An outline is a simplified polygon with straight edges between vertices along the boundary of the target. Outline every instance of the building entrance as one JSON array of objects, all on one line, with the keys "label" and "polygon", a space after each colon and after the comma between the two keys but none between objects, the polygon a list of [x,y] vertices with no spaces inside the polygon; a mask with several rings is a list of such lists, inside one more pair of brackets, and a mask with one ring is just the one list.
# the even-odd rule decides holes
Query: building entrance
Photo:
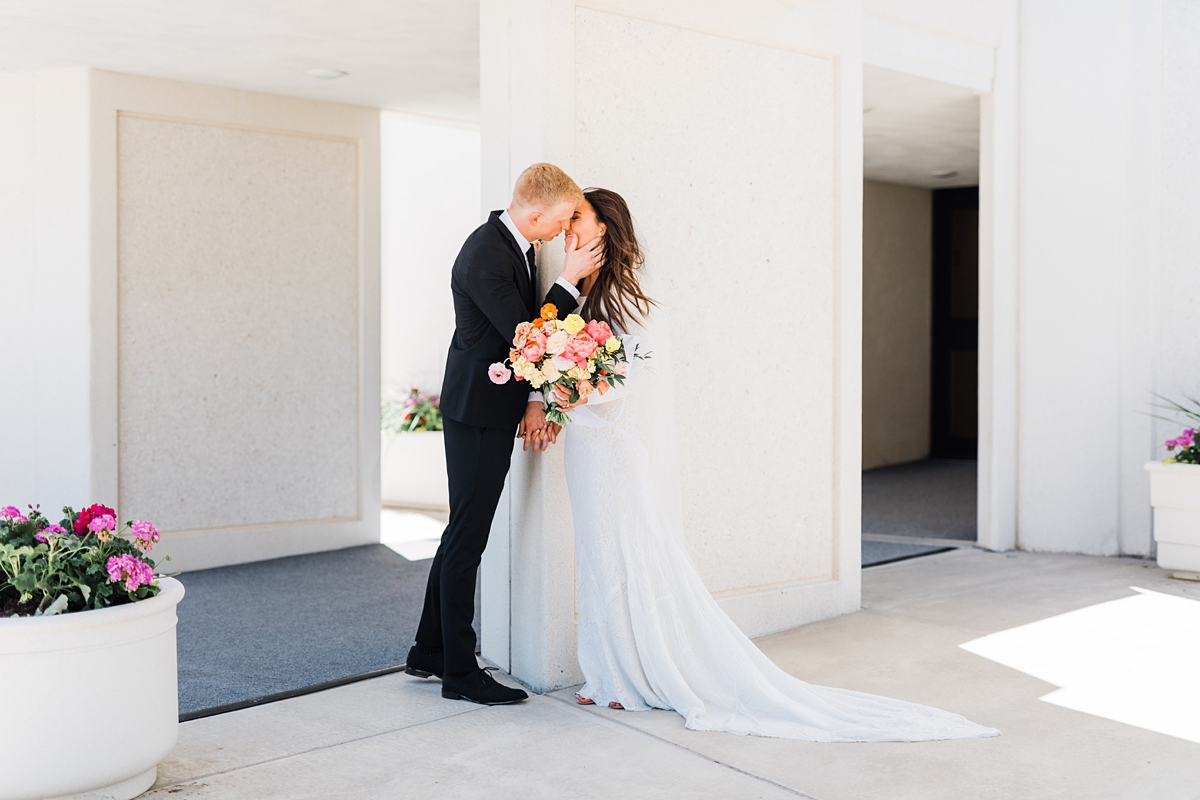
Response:
[{"label": "building entrance", "polygon": [[978,405],[978,242],[979,208],[978,186],[933,191],[932,250],[932,325],[930,458],[975,459],[977,451]]}]

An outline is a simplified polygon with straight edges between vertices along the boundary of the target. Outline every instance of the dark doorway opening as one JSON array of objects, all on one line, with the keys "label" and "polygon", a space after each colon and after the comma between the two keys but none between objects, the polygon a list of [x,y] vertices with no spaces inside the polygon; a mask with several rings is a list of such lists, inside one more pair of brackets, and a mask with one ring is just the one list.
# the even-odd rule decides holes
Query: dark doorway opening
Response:
[{"label": "dark doorway opening", "polygon": [[973,459],[977,456],[978,394],[978,241],[979,194],[977,186],[933,191],[932,304],[932,332],[930,458]]}]

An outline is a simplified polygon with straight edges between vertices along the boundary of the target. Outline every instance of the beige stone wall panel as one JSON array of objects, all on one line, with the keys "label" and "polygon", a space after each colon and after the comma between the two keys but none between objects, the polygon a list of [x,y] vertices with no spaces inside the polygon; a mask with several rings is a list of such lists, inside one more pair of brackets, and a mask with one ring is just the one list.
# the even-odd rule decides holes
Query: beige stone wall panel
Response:
[{"label": "beige stone wall panel", "polygon": [[150,516],[165,530],[188,530],[299,521],[345,519],[358,517],[359,336],[358,157],[356,141],[178,121],[124,114],[118,117],[119,477],[120,510],[125,517]]},{"label": "beige stone wall panel", "polygon": [[932,191],[925,189],[865,180],[863,214],[863,469],[916,460],[929,455],[931,376],[932,267]]},{"label": "beige stone wall panel", "polygon": [[834,267],[835,69],[832,60],[581,8],[576,11],[576,179],[582,184],[598,184],[621,193],[630,204],[647,249],[648,271],[670,322],[687,546],[711,592],[738,591],[833,576],[833,527]]}]

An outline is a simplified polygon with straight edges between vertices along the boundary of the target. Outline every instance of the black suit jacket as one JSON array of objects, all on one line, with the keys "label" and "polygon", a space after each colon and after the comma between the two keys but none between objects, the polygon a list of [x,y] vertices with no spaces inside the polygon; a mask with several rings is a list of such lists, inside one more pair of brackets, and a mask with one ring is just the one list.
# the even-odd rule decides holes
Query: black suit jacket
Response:
[{"label": "black suit jacket", "polygon": [[525,256],[500,218],[502,211],[492,211],[488,220],[467,238],[453,266],[451,279],[456,325],[449,349],[440,402],[442,414],[453,420],[478,427],[508,429],[516,428],[522,418],[531,387],[528,382],[511,378],[507,384],[495,385],[488,376],[489,364],[507,359],[516,327],[520,322],[534,320],[544,302],[555,303],[561,318],[576,308],[576,300],[567,290],[557,284],[552,286],[542,302],[538,302],[537,287],[531,285]]}]

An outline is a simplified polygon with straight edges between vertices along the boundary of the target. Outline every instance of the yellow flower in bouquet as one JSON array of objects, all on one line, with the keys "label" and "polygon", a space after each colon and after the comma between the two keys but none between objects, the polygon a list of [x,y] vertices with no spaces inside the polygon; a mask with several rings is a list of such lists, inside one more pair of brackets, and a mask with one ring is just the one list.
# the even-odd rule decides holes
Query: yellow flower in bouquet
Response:
[{"label": "yellow flower in bouquet", "polygon": [[562,329],[566,330],[569,334],[573,335],[577,334],[585,328],[585,322],[582,317],[576,314],[569,314],[563,322]]},{"label": "yellow flower in bouquet", "polygon": [[616,353],[621,347],[622,343],[620,338],[614,335],[608,338],[603,348],[609,353]]}]

